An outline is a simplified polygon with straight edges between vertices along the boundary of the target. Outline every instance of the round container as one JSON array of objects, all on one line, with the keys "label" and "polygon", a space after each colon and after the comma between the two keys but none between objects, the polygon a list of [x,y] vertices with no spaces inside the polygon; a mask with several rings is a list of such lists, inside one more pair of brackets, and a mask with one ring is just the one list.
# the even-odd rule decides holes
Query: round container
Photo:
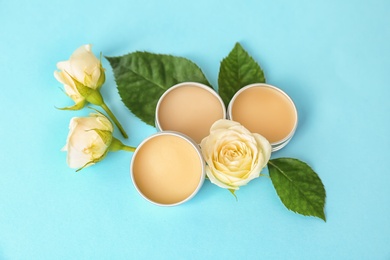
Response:
[{"label": "round container", "polygon": [[226,108],[220,96],[210,87],[200,83],[190,82],[184,82],[173,86],[164,92],[157,103],[156,112],[156,127],[159,131],[163,131],[167,130],[180,132],[192,138],[195,142],[199,144],[203,138],[209,135],[210,128],[215,121],[226,118]]},{"label": "round container", "polygon": [[298,114],[294,103],[288,95],[277,87],[267,84],[257,83],[243,87],[234,95],[229,104],[228,109],[228,118],[240,123],[253,133],[258,133],[268,139],[272,147],[272,151],[276,151],[284,147],[290,141],[294,134],[298,123]]},{"label": "round container", "polygon": [[181,204],[191,199],[200,190],[205,178],[205,163],[198,145],[188,137],[180,133],[169,131],[163,131],[155,134],[147,138],[137,147],[133,155],[130,168],[132,181],[137,190],[146,200],[157,205],[164,206],[172,206]]}]

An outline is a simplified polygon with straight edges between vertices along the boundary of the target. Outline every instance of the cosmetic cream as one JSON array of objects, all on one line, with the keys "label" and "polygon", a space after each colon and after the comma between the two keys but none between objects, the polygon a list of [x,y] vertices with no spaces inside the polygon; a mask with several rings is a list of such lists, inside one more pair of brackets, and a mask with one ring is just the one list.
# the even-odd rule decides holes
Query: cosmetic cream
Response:
[{"label": "cosmetic cream", "polygon": [[153,135],[143,141],[137,148],[133,155],[131,166],[131,176],[134,184],[139,193],[146,199],[155,204],[163,206],[171,206],[180,204],[192,198],[198,192],[204,181],[205,175],[204,170],[205,164],[200,151],[198,144],[186,136],[180,133],[168,131],[164,131]]},{"label": "cosmetic cream", "polygon": [[226,117],[226,109],[222,100],[216,92],[212,88],[202,84],[193,82],[185,82],[176,85],[168,89],[161,97],[158,102],[156,109],[156,125],[157,129],[162,131],[165,130],[176,131],[187,135],[199,144],[203,138],[209,135],[210,128],[215,121]]},{"label": "cosmetic cream", "polygon": [[290,97],[280,89],[268,84],[262,84],[252,84],[242,88],[235,94],[230,102],[228,109],[228,117],[232,120],[236,121],[240,123],[252,132],[261,134],[263,136],[271,143],[273,151],[277,151],[286,145],[292,137],[297,127],[298,117],[296,108]]}]

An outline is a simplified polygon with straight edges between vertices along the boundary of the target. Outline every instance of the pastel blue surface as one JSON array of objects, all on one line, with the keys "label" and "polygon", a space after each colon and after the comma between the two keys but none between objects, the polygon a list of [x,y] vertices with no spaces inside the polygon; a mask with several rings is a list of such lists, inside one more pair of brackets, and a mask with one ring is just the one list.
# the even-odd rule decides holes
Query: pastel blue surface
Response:
[{"label": "pastel blue surface", "polygon": [[[249,0],[147,1],[131,0],[93,1],[21,0],[0,2],[0,107],[1,111],[0,188],[0,259],[305,259],[390,259],[390,174],[388,167],[390,140],[390,26],[390,0],[325,1]],[[197,196],[181,206],[166,208],[153,205],[139,196],[130,180],[129,167],[132,154],[128,152],[111,153],[100,163],[76,173],[66,165],[66,153],[60,151],[66,141],[69,121],[73,116],[86,116],[88,109],[75,112],[61,111],[55,108],[73,104],[53,76],[57,61],[66,60],[75,49],[90,42],[96,55],[116,56],[139,50],[187,57],[199,65],[216,88],[220,62],[230,51],[237,41],[261,64],[269,83],[279,87],[289,94],[296,103],[300,119],[296,134],[288,146],[273,154],[273,158],[292,157],[308,162],[322,179],[327,191],[326,223],[317,218],[301,216],[287,210],[279,200],[270,180],[262,177],[237,191],[238,201],[226,191],[207,181]],[[123,124],[130,137],[125,143],[136,146],[156,130],[135,117],[121,102],[109,63],[104,60],[107,76],[102,92],[106,101]],[[115,136],[121,137],[116,128]]]}]

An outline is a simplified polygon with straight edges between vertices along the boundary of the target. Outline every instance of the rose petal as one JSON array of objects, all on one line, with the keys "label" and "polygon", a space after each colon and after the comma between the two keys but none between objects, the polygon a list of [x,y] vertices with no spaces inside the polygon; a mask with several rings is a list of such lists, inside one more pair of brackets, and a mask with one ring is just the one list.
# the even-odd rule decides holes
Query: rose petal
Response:
[{"label": "rose petal", "polygon": [[69,60],[70,65],[71,69],[71,75],[79,82],[84,84],[88,87],[95,88],[98,80],[100,76],[100,61],[96,57],[91,51],[91,45],[90,44],[79,47],[72,55]]}]

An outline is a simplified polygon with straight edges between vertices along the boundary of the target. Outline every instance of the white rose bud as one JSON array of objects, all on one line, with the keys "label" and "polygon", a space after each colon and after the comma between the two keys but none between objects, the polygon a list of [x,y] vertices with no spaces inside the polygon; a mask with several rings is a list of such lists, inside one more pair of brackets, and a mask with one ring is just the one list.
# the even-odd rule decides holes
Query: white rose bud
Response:
[{"label": "white rose bud", "polygon": [[105,75],[104,70],[99,59],[91,51],[92,47],[91,43],[80,47],[71,55],[69,60],[63,61],[57,63],[57,67],[59,71],[55,71],[55,76],[57,80],[64,84],[74,85],[76,84],[69,84],[73,82],[71,81],[76,81],[91,89],[96,89],[100,88],[103,84],[105,80]]},{"label": "white rose bud", "polygon": [[65,92],[76,104],[72,107],[64,108],[73,110],[80,109],[86,104],[86,101],[99,105],[102,103],[102,99],[97,91],[93,91],[100,89],[105,80],[105,75],[104,70],[99,59],[97,59],[91,50],[91,45],[90,44],[79,47],[72,55],[69,60],[58,62],[57,65],[58,71],[54,71],[55,78],[64,85]]},{"label": "white rose bud", "polygon": [[110,121],[106,117],[101,114],[94,113],[87,117],[75,117],[71,119],[69,127],[70,130],[68,136],[66,144],[62,150],[68,152],[67,157],[67,162],[70,168],[78,168],[80,169],[94,164],[102,160],[107,153],[112,141],[113,137],[112,138],[113,127]]},{"label": "white rose bud", "polygon": [[233,191],[238,190],[240,186],[246,185],[250,181],[260,176],[261,170],[266,166],[271,154],[271,146],[267,139],[258,134],[249,132],[245,127],[238,123],[230,120],[222,119],[215,122],[210,129],[210,135],[202,140],[200,144],[203,156],[207,164],[206,169],[206,173],[211,182],[221,187]]}]

